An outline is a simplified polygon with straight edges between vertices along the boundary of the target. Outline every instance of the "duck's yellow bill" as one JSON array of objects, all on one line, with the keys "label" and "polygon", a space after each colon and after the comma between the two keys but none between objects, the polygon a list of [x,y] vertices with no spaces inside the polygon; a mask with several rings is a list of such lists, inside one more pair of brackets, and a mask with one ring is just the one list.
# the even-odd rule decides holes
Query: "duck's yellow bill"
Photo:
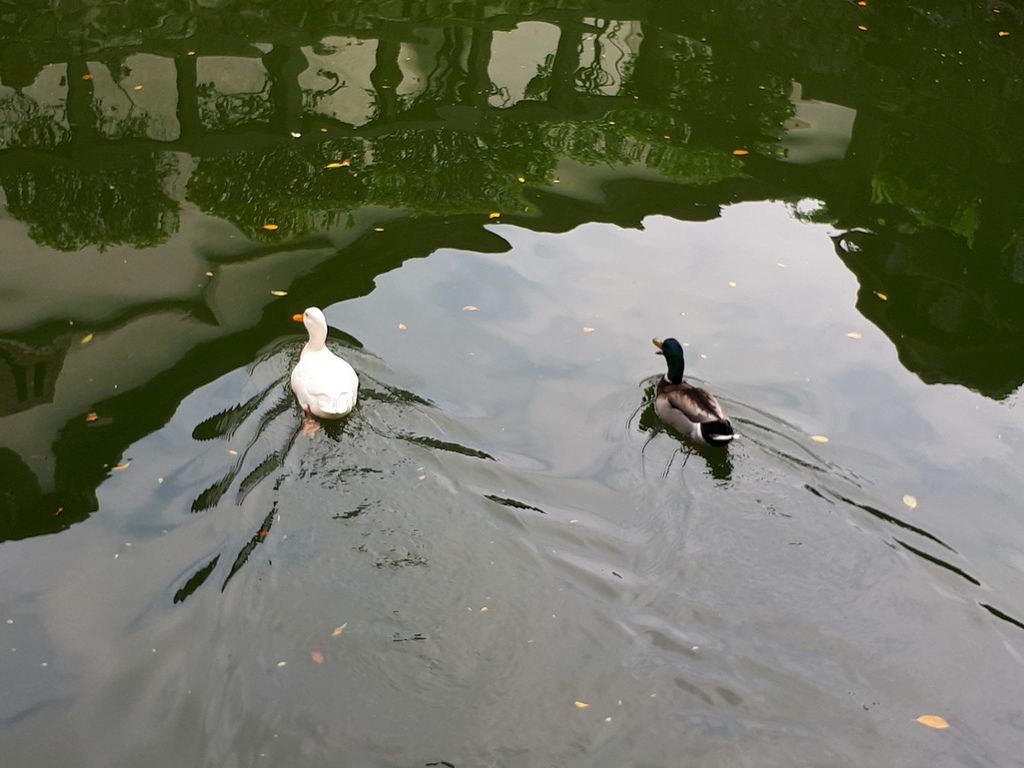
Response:
[{"label": "duck's yellow bill", "polygon": [[303,322],[303,314],[301,313],[296,313],[291,316],[291,320],[295,322]]},{"label": "duck's yellow bill", "polygon": [[652,338],[652,342],[659,350],[663,348],[663,340],[656,338]]}]

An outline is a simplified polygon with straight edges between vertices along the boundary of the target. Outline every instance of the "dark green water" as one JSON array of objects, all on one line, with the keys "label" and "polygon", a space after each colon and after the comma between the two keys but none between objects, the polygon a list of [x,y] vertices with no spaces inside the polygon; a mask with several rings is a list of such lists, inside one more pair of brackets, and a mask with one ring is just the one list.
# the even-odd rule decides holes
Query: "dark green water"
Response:
[{"label": "dark green water", "polygon": [[[377,2],[185,0],[0,1],[0,761],[5,767],[214,766],[1006,766],[1018,763],[1024,736],[1024,419],[1024,13],[1008,3],[684,2]],[[333,345],[361,374],[361,402],[349,419],[306,438],[286,380],[304,339],[289,317],[310,304],[325,308]],[[674,335],[687,344],[689,374],[719,394],[741,435],[727,453],[693,450],[660,428],[647,401],[663,365],[649,338]],[[946,718],[947,731],[915,723],[924,713]]]}]

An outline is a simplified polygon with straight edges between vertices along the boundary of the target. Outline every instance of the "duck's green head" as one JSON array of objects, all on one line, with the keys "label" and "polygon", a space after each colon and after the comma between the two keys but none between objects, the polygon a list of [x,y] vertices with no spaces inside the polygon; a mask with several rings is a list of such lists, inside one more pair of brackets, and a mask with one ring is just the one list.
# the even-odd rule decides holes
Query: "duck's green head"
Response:
[{"label": "duck's green head", "polygon": [[651,340],[659,350],[658,354],[664,355],[668,368],[667,377],[670,382],[677,384],[682,381],[684,369],[684,355],[682,345],[674,338],[670,338],[662,340],[656,338]]}]

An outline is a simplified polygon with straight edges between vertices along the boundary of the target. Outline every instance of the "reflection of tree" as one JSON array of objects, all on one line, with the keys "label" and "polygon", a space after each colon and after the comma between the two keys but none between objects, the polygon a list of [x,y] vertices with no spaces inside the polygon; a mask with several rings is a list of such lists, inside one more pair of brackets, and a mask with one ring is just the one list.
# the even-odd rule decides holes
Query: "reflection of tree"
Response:
[{"label": "reflection of tree", "polygon": [[0,541],[25,538],[50,532],[65,527],[64,521],[54,526],[52,519],[54,516],[52,511],[44,515],[37,514],[43,495],[36,477],[15,452],[7,448],[0,447],[0,476],[5,480],[0,487]]},{"label": "reflection of tree", "polygon": [[1024,380],[1024,357],[1021,353],[1021,341],[1024,337],[1024,286],[1007,279],[999,264],[980,264],[964,269],[969,253],[963,243],[943,232],[909,238],[892,232],[886,237],[860,232],[852,232],[836,238],[836,252],[861,281],[857,308],[891,338],[904,365],[927,382],[962,383],[996,400],[1010,395]]},{"label": "reflection of tree", "polygon": [[[888,252],[939,253],[950,260],[949,275],[986,273],[989,280],[970,282],[970,300],[935,303],[921,299],[918,310],[948,305],[985,307],[986,332],[1011,341],[1020,332],[1014,321],[1001,325],[994,318],[1016,316],[1002,285],[1020,279],[1019,247],[1024,217],[1024,66],[1016,34],[1004,39],[995,34],[1010,14],[954,0],[926,12],[906,4],[821,4],[810,1],[744,0],[728,7],[705,3],[641,3],[629,7],[638,29],[618,59],[607,54],[628,23],[610,17],[614,10],[591,0],[552,0],[542,4],[448,2],[381,4],[370,0],[131,0],[103,4],[69,1],[2,2],[4,26],[0,27],[0,75],[12,89],[3,105],[9,115],[0,171],[11,213],[29,223],[33,237],[62,249],[118,243],[159,243],[177,228],[177,204],[167,194],[172,161],[164,154],[148,156],[129,146],[145,127],[126,123],[114,130],[100,124],[85,62],[102,61],[116,73],[119,63],[142,51],[174,55],[182,139],[159,147],[195,153],[187,195],[205,211],[224,217],[260,236],[261,226],[272,221],[291,234],[340,225],[360,205],[387,205],[421,214],[485,213],[500,209],[506,216],[525,207],[524,192],[539,228],[579,219],[555,188],[541,189],[564,158],[594,167],[630,164],[655,169],[673,188],[609,183],[601,190],[634,195],[586,215],[620,221],[675,204],[657,200],[653,188],[694,205],[703,198],[707,214],[727,199],[738,199],[736,193],[796,199],[815,196],[825,205],[814,214],[852,230],[872,230],[889,243]],[[314,111],[317,98],[325,95],[298,87],[307,62],[301,53],[333,35],[376,42],[376,58],[368,75],[373,90],[372,120],[357,130]],[[786,163],[779,139],[793,110],[789,95],[793,80],[801,83],[807,99],[821,98],[857,111],[846,156],[803,172]],[[499,111],[487,106],[491,41],[496,31],[537,19],[560,27],[556,51],[534,51],[524,101]],[[193,44],[202,55],[255,59],[258,54],[269,81],[262,92],[227,96],[197,82]],[[67,128],[24,95],[46,63],[67,64]],[[404,89],[401,56],[411,50],[423,66],[423,91]],[[75,165],[24,152],[22,148],[74,151]],[[886,318],[896,339],[906,318],[892,308]],[[934,380],[958,380],[952,357]],[[325,165],[351,157],[348,166],[326,170]],[[711,190],[729,181],[733,197]],[[975,385],[986,393],[1002,391],[996,384]],[[301,127],[301,143],[286,138]],[[330,132],[315,142],[317,127]],[[751,157],[732,157],[738,147]]]},{"label": "reflection of tree", "polygon": [[437,49],[437,66],[427,75],[427,86],[425,92],[417,100],[422,103],[453,103],[458,101],[459,90],[467,77],[467,73],[462,63],[470,48],[471,38],[465,29],[455,27],[442,30],[440,43]]},{"label": "reflection of tree", "polygon": [[0,100],[0,142],[12,147],[55,148],[70,140],[70,132],[67,126],[62,124],[55,115],[40,108],[40,105],[20,92],[15,92],[4,99]]},{"label": "reflection of tree", "polygon": [[[588,95],[600,95],[619,78],[627,79],[632,69],[632,63],[612,42],[624,28],[623,22],[605,19],[596,28],[593,40],[592,54],[590,63],[579,67],[573,75],[574,83],[578,90]],[[582,41],[578,50],[580,56],[583,52]],[[615,59],[610,58],[616,53],[620,54]],[[609,60],[605,59],[607,53]]]},{"label": "reflection of tree", "polygon": [[[326,174],[323,166],[337,158],[340,149],[330,141],[316,147],[272,145],[269,149],[205,155],[188,186],[189,197],[206,210],[226,217],[251,231],[272,220],[293,234],[336,224],[352,209],[364,204],[390,205],[430,214],[480,213],[521,208],[521,177],[535,183],[551,179],[560,156],[590,165],[642,163],[673,178],[715,181],[737,173],[740,166],[713,146],[691,143],[692,103],[683,111],[672,101],[643,104],[640,68],[615,60],[615,77],[633,78],[622,84],[636,97],[614,110],[621,127],[577,115],[580,99],[599,101],[607,75],[602,50],[623,23],[605,20],[601,29],[567,20],[556,51],[548,57],[542,78],[554,84],[550,105],[557,111],[542,123],[488,116],[487,97],[495,91],[488,74],[492,32],[474,16],[431,35],[433,68],[426,76],[426,90],[403,103],[395,94],[402,80],[400,44],[387,39],[379,40],[372,74],[375,120],[388,125],[342,153],[354,157],[350,168]],[[308,65],[296,44],[276,44],[262,56],[269,84],[257,93],[220,94],[213,83],[196,83],[195,59],[178,55],[178,117],[188,148],[196,146],[203,133],[257,129],[287,132],[297,128],[316,94],[304,94],[296,78]],[[118,200],[99,200],[75,209],[86,214],[66,218],[62,236],[47,235],[66,249],[89,242],[159,242],[151,236],[128,240],[94,224],[106,219],[97,209],[125,199],[154,200],[153,195],[140,194],[138,177],[124,189],[108,180],[96,186]],[[97,130],[96,103],[80,59],[69,71],[69,109],[78,146],[92,146],[111,130]],[[467,105],[479,111],[467,129],[401,124],[402,112],[449,104]],[[777,101],[782,87],[769,92],[752,90],[733,97],[768,109],[752,109],[777,128],[787,114]],[[646,71],[653,93],[670,94],[683,89],[674,70],[651,66]],[[269,29],[280,4],[257,2],[247,8],[246,24],[260,17]],[[597,31],[592,64],[579,68],[583,30]],[[330,14],[329,3],[303,3],[303,24]],[[735,115],[723,110],[702,116],[720,132],[721,122],[735,123]],[[11,211],[28,211],[32,201],[14,191]],[[345,18],[369,12],[370,5],[357,4]],[[202,23],[212,22],[201,9],[192,9]],[[141,126],[130,126],[116,135],[137,134]],[[412,6],[401,11],[412,18],[422,11]],[[465,14],[453,6],[443,11],[459,18]],[[533,82],[534,96],[549,84]],[[240,48],[252,54],[248,40]]]},{"label": "reflection of tree", "polygon": [[[365,139],[330,140],[314,145],[292,145],[202,161],[188,185],[188,197],[208,211],[228,219],[244,229],[255,232],[265,223],[272,221],[293,234],[337,225],[353,210],[363,205],[390,206],[424,214],[488,213],[493,210],[513,210],[520,205],[522,185],[516,178],[544,179],[553,169],[555,158],[534,126],[495,120],[490,129],[474,133],[441,129],[416,129],[399,127],[385,134]],[[327,168],[328,164],[344,162],[339,168]]]},{"label": "reflection of tree", "polygon": [[262,91],[251,93],[224,94],[217,91],[215,84],[207,82],[196,86],[199,116],[203,126],[212,131],[231,129],[247,123],[268,123],[273,115],[273,107],[267,96],[268,83]]},{"label": "reflection of tree", "polygon": [[38,242],[62,250],[75,250],[90,245],[105,247],[124,243],[142,247],[160,244],[178,229],[180,205],[168,195],[169,180],[178,168],[172,155],[110,154],[97,163],[67,164],[36,164],[24,170],[0,170],[0,183],[6,192],[8,208],[13,215],[28,223],[31,237]]},{"label": "reflection of tree", "polygon": [[691,129],[687,123],[659,111],[635,108],[610,111],[602,120],[553,123],[547,126],[546,142],[553,151],[588,165],[606,164],[611,165],[642,164],[670,179],[705,185],[744,175],[742,163],[736,158],[716,147],[690,141]]},{"label": "reflection of tree", "polygon": [[680,123],[685,123],[696,139],[724,149],[756,147],[761,154],[781,154],[776,145],[783,133],[784,122],[792,113],[793,107],[789,100],[790,78],[756,70],[744,59],[719,54],[710,44],[663,30],[653,30],[645,36],[628,90],[639,98],[649,119],[659,114],[670,120],[664,132],[677,131]]},{"label": "reflection of tree", "polygon": [[493,210],[513,210],[520,206],[521,186],[516,177],[543,178],[554,168],[554,157],[538,140],[535,129],[531,126],[494,119],[475,133],[447,130],[398,130],[381,137],[374,144],[375,164],[372,177],[372,203],[410,208],[416,212],[436,214],[483,213]]},{"label": "reflection of tree", "polygon": [[[262,225],[272,221],[293,235],[340,224],[350,212],[362,205],[388,206],[428,215],[486,214],[497,209],[508,214],[523,209],[521,178],[536,183],[552,179],[558,159],[563,156],[587,165],[643,164],[669,177],[701,184],[712,184],[742,174],[738,159],[706,148],[672,144],[645,134],[654,130],[641,121],[620,126],[615,120],[523,122],[497,115],[473,132],[398,126],[386,133],[362,139],[330,140],[314,145],[295,144],[203,160],[189,181],[188,196],[197,205],[257,235]],[[345,161],[340,169],[326,166]]]},{"label": "reflection of tree", "polygon": [[531,101],[539,101],[545,98],[550,90],[553,76],[553,71],[555,56],[553,53],[547,55],[542,63],[537,66],[537,74],[530,80],[525,89],[524,98]]},{"label": "reflection of tree", "polygon": [[[203,160],[190,178],[187,197],[206,211],[231,221],[246,231],[258,233],[263,224],[274,223],[290,234],[298,234],[312,229],[336,226],[349,212],[366,203],[368,178],[363,174],[365,146],[360,138],[341,141],[331,140],[316,145],[291,144],[264,150],[253,150]],[[328,169],[327,164],[348,161],[346,166]]]}]

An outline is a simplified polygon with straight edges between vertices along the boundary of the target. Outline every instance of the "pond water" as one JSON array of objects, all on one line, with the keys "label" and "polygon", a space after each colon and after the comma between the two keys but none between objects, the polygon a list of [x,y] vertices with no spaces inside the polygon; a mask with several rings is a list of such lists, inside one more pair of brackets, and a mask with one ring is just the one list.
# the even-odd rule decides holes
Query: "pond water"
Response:
[{"label": "pond water", "polygon": [[[548,3],[222,2],[0,3],[0,702],[0,752],[4,766],[521,766],[1012,765],[1024,740],[1024,476],[1024,193],[1024,33],[1019,12],[1003,3],[930,9],[846,3]],[[348,418],[307,436],[286,379],[305,338],[291,314],[320,305],[331,324],[330,343],[361,375],[360,403]],[[650,400],[665,363],[650,342],[657,335],[685,343],[688,376],[718,394],[740,435],[727,451],[695,447],[659,424]],[[923,714],[944,718],[944,730],[916,722]]]}]

